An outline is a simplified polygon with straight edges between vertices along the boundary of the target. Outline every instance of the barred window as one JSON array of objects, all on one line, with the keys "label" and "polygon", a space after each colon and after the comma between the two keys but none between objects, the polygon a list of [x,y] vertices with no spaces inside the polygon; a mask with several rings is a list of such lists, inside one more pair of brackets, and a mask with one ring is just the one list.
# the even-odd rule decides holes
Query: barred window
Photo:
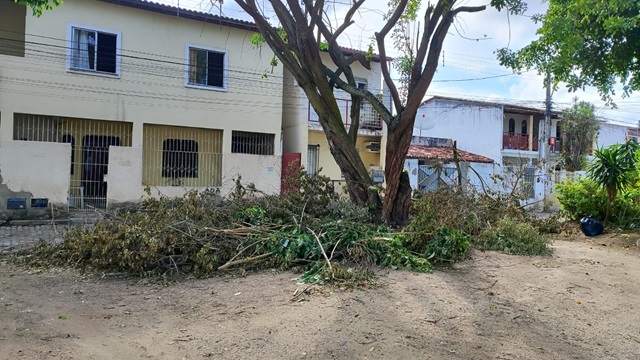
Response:
[{"label": "barred window", "polygon": [[232,153],[236,153],[260,155],[274,155],[274,145],[275,135],[273,134],[249,132],[237,131],[232,131]]},{"label": "barred window", "polygon": [[198,178],[198,143],[194,140],[170,139],[163,140],[163,147],[162,160],[163,164],[162,173],[162,177],[175,178]]}]

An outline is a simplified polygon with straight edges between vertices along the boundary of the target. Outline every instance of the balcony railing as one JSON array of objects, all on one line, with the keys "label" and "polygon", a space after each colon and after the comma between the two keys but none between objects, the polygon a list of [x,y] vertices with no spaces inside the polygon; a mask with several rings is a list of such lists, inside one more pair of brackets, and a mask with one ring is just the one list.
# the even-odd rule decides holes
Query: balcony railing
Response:
[{"label": "balcony railing", "polygon": [[529,149],[529,137],[527,134],[523,134],[506,132],[503,135],[503,149],[521,150],[528,151]]},{"label": "balcony railing", "polygon": [[[382,120],[380,115],[373,108],[369,103],[362,101],[360,111],[360,129],[373,130],[382,130]],[[352,101],[349,99],[336,99],[339,107],[341,110],[341,116],[343,122],[347,128],[352,124],[350,114]],[[319,124],[319,119],[317,114],[309,102],[308,109],[308,120],[310,124]]]}]

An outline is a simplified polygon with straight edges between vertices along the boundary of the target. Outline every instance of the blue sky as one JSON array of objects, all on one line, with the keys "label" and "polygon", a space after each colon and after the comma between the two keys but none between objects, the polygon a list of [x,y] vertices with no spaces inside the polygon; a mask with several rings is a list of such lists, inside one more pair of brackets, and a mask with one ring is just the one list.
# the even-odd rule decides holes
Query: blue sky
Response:
[{"label": "blue sky", "polygon": [[[536,37],[537,26],[530,19],[531,15],[545,12],[546,4],[537,0],[528,2],[528,10],[524,16],[509,16],[504,12],[499,12],[491,8],[486,11],[459,16],[455,24],[451,29],[445,42],[437,74],[427,94],[511,103],[544,108],[545,90],[543,86],[544,77],[534,71],[517,75],[512,74],[510,70],[500,66],[495,57],[494,51],[505,46],[515,50],[520,49]],[[610,120],[637,124],[640,119],[640,93],[633,94],[628,98],[614,97],[618,109],[607,108],[594,88],[587,88],[585,92],[569,93],[561,83],[559,88],[553,95],[553,108],[559,110],[570,106],[574,97],[594,103],[599,116]],[[339,43],[353,48],[366,49],[370,43],[373,32],[381,27],[382,17],[387,8],[387,0],[367,0],[359,13],[353,18],[356,22],[346,33]],[[250,20],[232,0],[227,0],[221,7],[217,2],[213,7],[210,0],[156,0],[161,2],[185,8],[211,12],[225,16]],[[328,11],[334,21],[340,21],[346,10],[346,6],[336,5]],[[488,2],[479,0],[465,0],[458,5],[480,5]],[[394,50],[389,50],[391,56],[398,53]],[[388,44],[386,49],[393,49]]]}]

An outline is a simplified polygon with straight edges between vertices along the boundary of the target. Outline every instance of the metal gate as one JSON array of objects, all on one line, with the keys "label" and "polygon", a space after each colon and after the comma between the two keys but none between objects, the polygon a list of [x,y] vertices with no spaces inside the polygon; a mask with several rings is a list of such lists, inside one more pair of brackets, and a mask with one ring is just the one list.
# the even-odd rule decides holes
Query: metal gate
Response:
[{"label": "metal gate", "polygon": [[449,186],[457,183],[458,174],[456,168],[452,167],[431,167],[427,165],[420,165],[418,173],[418,188],[422,191],[431,191],[436,190],[440,187],[445,186]]},{"label": "metal gate", "polygon": [[132,130],[132,123],[58,117],[42,115],[22,114],[14,114],[14,140],[66,143],[71,144],[71,157],[69,194],[68,201],[70,211],[91,211],[96,208],[103,209],[107,207],[107,184],[104,179],[108,172],[110,146],[131,146]]}]

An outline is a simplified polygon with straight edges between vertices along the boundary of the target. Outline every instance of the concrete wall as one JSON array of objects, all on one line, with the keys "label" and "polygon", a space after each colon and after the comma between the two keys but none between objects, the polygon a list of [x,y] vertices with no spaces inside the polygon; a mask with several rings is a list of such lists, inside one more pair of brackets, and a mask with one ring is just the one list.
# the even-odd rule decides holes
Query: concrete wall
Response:
[{"label": "concrete wall", "polygon": [[599,133],[595,142],[596,148],[602,148],[610,146],[614,144],[621,144],[626,142],[626,138],[627,126],[620,125],[608,123],[601,123]]},{"label": "concrete wall", "polygon": [[51,205],[65,206],[67,202],[67,195],[69,188],[71,146],[67,144],[2,140],[0,144],[0,211],[6,211],[7,199],[12,198],[26,198],[28,209],[31,198],[48,198]]},{"label": "concrete wall", "polygon": [[[222,196],[228,195],[234,188],[235,184],[233,180],[239,175],[243,177],[241,182],[245,187],[251,183],[255,184],[257,189],[267,194],[278,194],[280,190],[281,156],[274,156],[239,154],[224,154],[223,159],[223,174],[222,185],[219,189]],[[142,148],[116,147],[111,146],[109,150],[109,172],[106,180],[108,185],[107,197],[109,206],[121,203],[134,202],[139,200],[146,195],[142,179]],[[152,186],[151,196],[180,196],[190,190],[199,188],[176,186]]]},{"label": "concrete wall", "polygon": [[[327,176],[332,180],[341,180],[342,177],[341,172],[330,151],[328,143],[325,134],[320,132],[309,132],[308,139],[309,145],[320,145],[319,160],[319,167],[322,168],[321,175]],[[369,170],[371,166],[380,166],[381,159],[379,153],[370,153],[365,150],[365,142],[381,141],[379,137],[369,137],[359,136],[356,146],[366,168]],[[306,165],[306,158],[303,158],[303,161]]]},{"label": "concrete wall", "polygon": [[497,165],[489,163],[472,163],[468,165],[473,168],[473,170],[467,169],[467,180],[469,185],[474,187],[476,191],[480,192],[487,191],[494,191],[499,190],[499,186],[496,185],[493,180],[492,177],[500,170]]},{"label": "concrete wall", "polygon": [[413,136],[422,136],[453,139],[457,141],[457,145],[459,149],[488,157],[497,163],[501,163],[501,158],[503,123],[502,107],[477,104],[451,100],[434,99],[419,108],[413,132]]}]

